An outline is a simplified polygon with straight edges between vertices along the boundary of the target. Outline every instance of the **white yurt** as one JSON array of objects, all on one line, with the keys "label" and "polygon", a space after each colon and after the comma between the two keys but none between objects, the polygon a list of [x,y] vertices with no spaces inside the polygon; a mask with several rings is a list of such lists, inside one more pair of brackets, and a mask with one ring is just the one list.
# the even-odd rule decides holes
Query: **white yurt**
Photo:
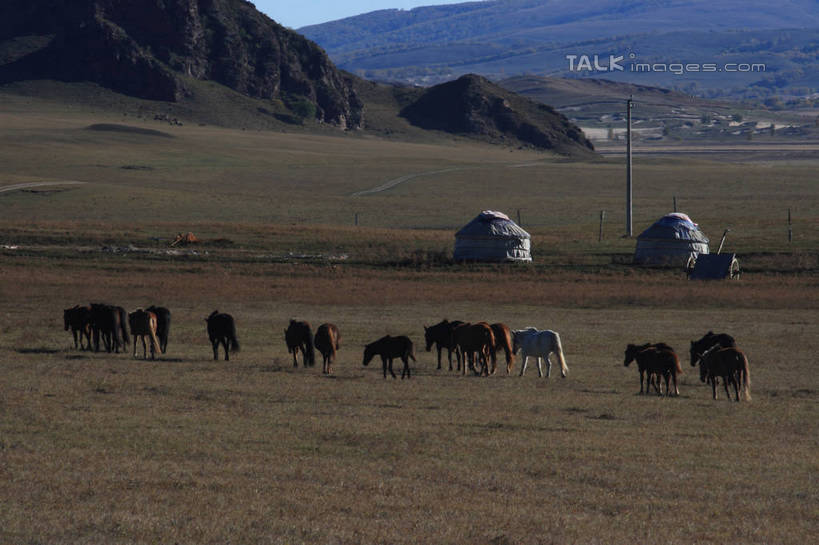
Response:
[{"label": "white yurt", "polygon": [[503,213],[486,209],[462,228],[455,235],[454,261],[475,261],[494,262],[517,261],[531,261],[531,238],[529,234]]},{"label": "white yurt", "polygon": [[709,240],[688,215],[681,213],[671,213],[662,217],[638,236],[634,258],[634,264],[653,266],[685,266],[690,258],[709,253]]}]

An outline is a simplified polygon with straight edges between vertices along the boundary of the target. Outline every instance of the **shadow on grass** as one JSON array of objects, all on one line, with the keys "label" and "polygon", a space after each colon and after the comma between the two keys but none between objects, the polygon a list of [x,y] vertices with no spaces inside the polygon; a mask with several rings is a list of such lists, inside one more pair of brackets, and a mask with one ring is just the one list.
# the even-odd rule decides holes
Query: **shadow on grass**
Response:
[{"label": "shadow on grass", "polygon": [[54,349],[42,347],[38,347],[34,348],[16,348],[15,351],[21,354],[55,354],[63,351],[61,350]]}]

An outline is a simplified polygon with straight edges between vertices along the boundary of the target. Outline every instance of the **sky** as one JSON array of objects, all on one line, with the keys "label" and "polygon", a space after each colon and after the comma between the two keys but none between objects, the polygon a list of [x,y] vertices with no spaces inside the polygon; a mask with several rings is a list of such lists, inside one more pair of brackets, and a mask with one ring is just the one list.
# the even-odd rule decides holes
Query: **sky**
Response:
[{"label": "sky", "polygon": [[421,6],[462,3],[470,0],[300,0],[251,0],[259,10],[284,26],[296,29],[304,26],[326,22],[382,9],[409,9]]}]

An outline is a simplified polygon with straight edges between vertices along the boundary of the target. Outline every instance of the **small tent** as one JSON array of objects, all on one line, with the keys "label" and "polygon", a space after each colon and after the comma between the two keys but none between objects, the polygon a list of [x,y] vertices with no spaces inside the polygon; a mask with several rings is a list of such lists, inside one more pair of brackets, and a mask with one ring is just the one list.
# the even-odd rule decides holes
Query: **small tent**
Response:
[{"label": "small tent", "polygon": [[699,254],[709,254],[709,240],[687,214],[677,213],[672,213],[661,218],[638,236],[634,258],[636,264],[652,266],[685,266],[691,257],[696,258]]},{"label": "small tent", "polygon": [[516,261],[531,261],[531,238],[529,234],[503,213],[486,209],[455,234],[454,261],[482,261],[493,262]]}]

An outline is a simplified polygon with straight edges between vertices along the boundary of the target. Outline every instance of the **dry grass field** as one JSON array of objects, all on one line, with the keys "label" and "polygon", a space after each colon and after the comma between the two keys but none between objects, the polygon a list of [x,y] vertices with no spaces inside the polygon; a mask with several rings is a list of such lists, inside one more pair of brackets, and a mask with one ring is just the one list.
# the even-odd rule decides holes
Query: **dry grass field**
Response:
[{"label": "dry grass field", "polygon": [[[9,99],[0,110],[0,186],[37,181],[83,181],[85,185],[40,187],[0,194],[0,543],[341,543],[555,544],[570,543],[807,543],[819,530],[819,403],[815,356],[819,351],[819,198],[814,161],[732,163],[677,159],[640,161],[635,169],[637,232],[669,209],[673,195],[714,240],[730,225],[727,250],[738,252],[746,273],[736,282],[692,283],[677,271],[644,271],[625,264],[634,240],[622,239],[622,165],[615,161],[567,162],[525,150],[499,149],[461,142],[399,143],[355,136],[296,135],[126,121],[103,112],[71,111]],[[433,353],[423,352],[423,327],[445,317],[551,328],[561,333],[570,373],[541,380],[531,362],[526,374],[483,378],[436,370]],[[169,352],[155,361],[76,351],[62,326],[61,309],[90,301],[111,301],[130,310],[157,302],[173,310]],[[448,261],[453,230],[487,207],[521,211],[535,242],[536,262],[520,267],[454,265]],[[716,400],[688,363],[687,344],[710,329],[732,333],[750,357],[753,399],[745,404]],[[637,370],[622,364],[626,343],[663,340],[678,349],[684,366],[680,398],[640,397]],[[339,324],[343,342],[333,376],[293,366],[281,333],[291,317]],[[412,380],[382,380],[380,365],[361,366],[362,345],[387,333],[410,335],[417,348]],[[212,360],[203,319],[216,308],[235,315],[242,350],[228,362]],[[169,137],[85,129],[97,123],[118,123],[167,132]],[[351,194],[409,174],[442,170],[362,198]],[[169,237],[193,230],[202,244],[169,253]],[[601,208],[610,211],[604,241],[597,243],[597,219]],[[786,244],[787,208],[794,212],[794,243]]]}]

